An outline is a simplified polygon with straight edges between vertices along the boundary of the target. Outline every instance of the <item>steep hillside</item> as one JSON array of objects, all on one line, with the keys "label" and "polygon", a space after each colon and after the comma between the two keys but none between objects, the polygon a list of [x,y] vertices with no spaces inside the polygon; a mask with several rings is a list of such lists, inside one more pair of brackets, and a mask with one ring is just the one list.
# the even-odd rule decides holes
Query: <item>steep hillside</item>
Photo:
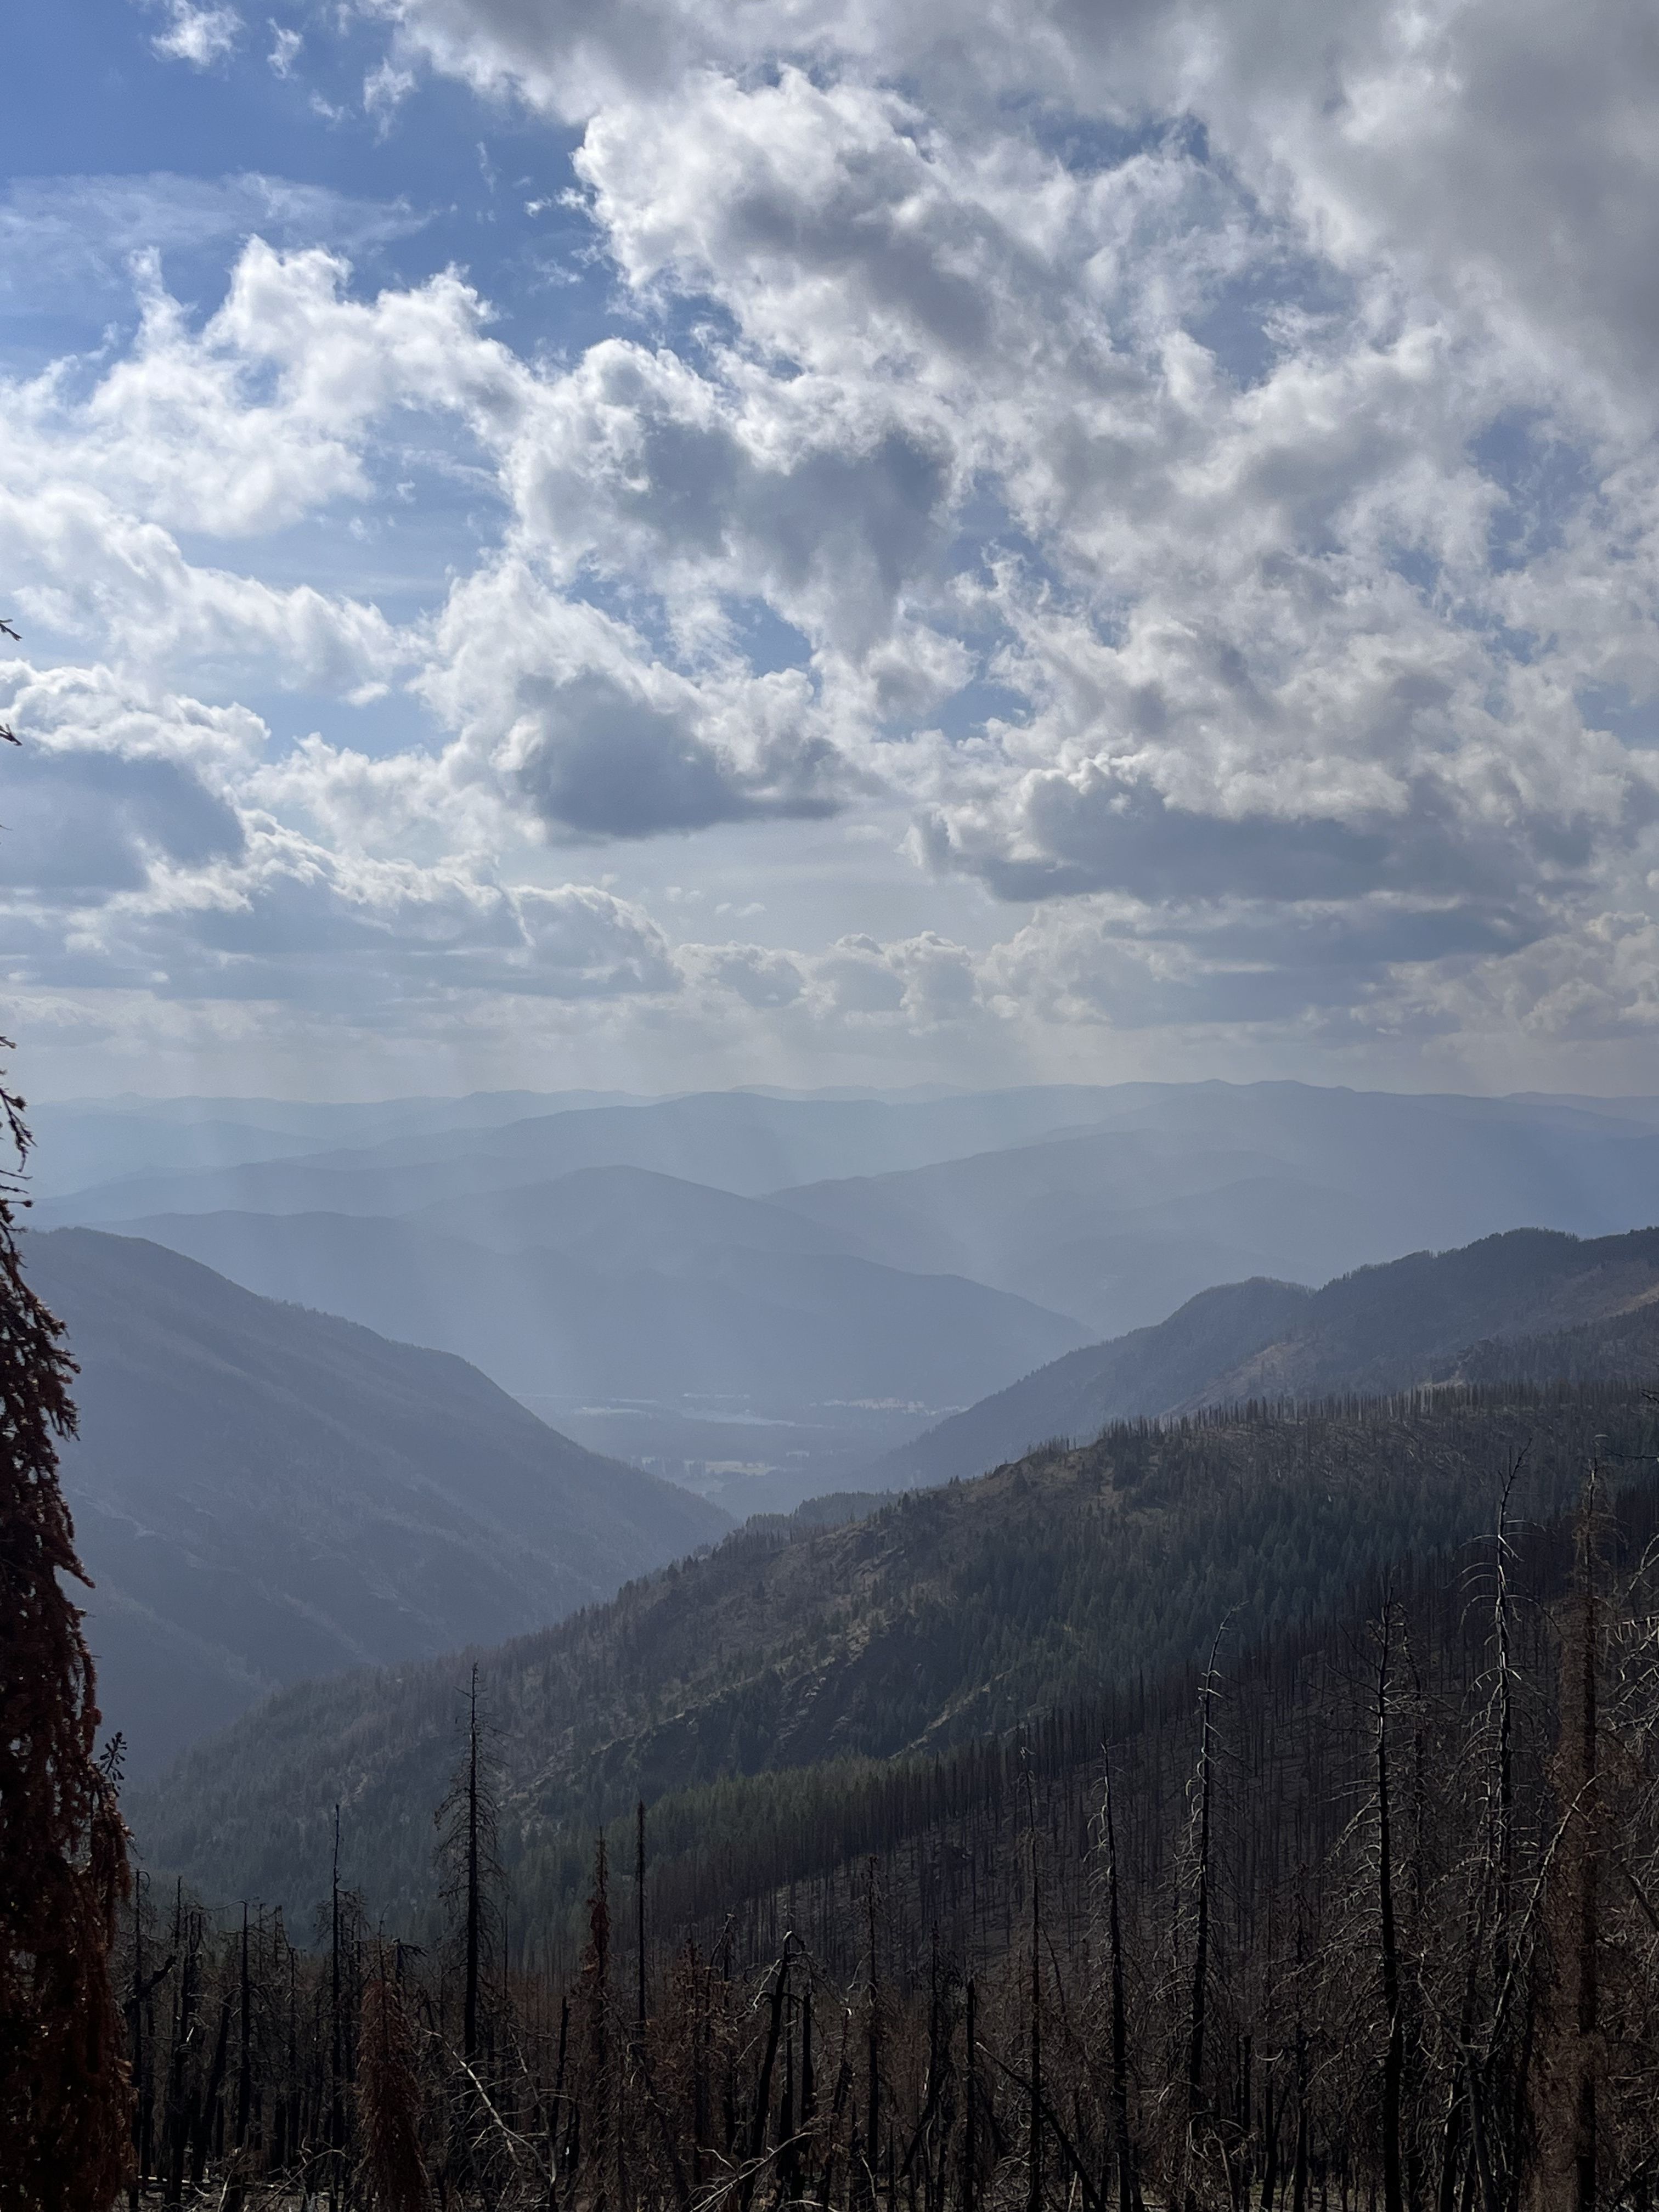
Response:
[{"label": "steep hillside", "polygon": [[1540,1335],[1630,1313],[1659,1295],[1659,1228],[1591,1241],[1529,1228],[1486,1238],[1462,1249],[1414,1254],[1387,1267],[1363,1269],[1328,1283],[1309,1302],[1295,1328],[1276,1343],[1253,1352],[1189,1395],[1185,1403],[1216,1402],[1255,1395],[1305,1395],[1338,1389],[1365,1390],[1401,1387],[1450,1371],[1462,1349],[1480,1340]]},{"label": "steep hillside", "polygon": [[[1598,1437],[1614,1452],[1648,1452],[1659,1437],[1654,1410],[1632,1389],[1545,1395],[1523,1390],[1387,1401],[1286,1419],[1263,1416],[1115,1428],[1085,1449],[1042,1454],[984,1480],[911,1496],[846,1528],[748,1530],[556,1629],[482,1656],[481,1686],[505,1759],[503,1834],[518,1864],[583,1846],[593,1823],[634,1803],[722,1778],[854,1754],[884,1759],[981,1736],[1070,1698],[1191,1660],[1231,1609],[1239,1633],[1330,1616],[1357,1578],[1405,1555],[1444,1552],[1488,1524],[1498,1486],[1527,1446],[1525,1512],[1552,1513],[1574,1496]],[[428,1809],[443,1793],[469,1662],[457,1660],[301,1686],[279,1695],[135,1801],[130,1811],[150,1862],[180,1866],[216,1895],[309,1899],[317,1890],[332,1805],[349,1808],[352,1872],[378,1904],[414,1911],[428,1893]]]},{"label": "steep hillside", "polygon": [[[328,1308],[390,1335],[453,1351],[523,1395],[661,1399],[717,1394],[777,1406],[841,1398],[919,1400],[930,1407],[963,1403],[993,1379],[1006,1379],[1083,1341],[1087,1333],[1072,1319],[960,1278],[908,1273],[822,1247],[830,1240],[782,1212],[660,1177],[644,1178],[658,1204],[641,1207],[638,1177],[619,1208],[613,1171],[603,1173],[611,1203],[596,1207],[590,1188],[565,1206],[562,1185],[484,1203],[486,1233],[506,1237],[516,1210],[527,1241],[519,1249],[493,1250],[453,1231],[467,1214],[446,1204],[435,1229],[422,1219],[328,1215],[177,1214],[137,1226],[263,1295]],[[564,1251],[538,1240],[563,1234],[567,1218],[573,1248]]]},{"label": "steep hillside", "polygon": [[1116,1418],[1167,1413],[1201,1393],[1202,1382],[1285,1337],[1317,1294],[1297,1285],[1256,1279],[1200,1292],[1164,1322],[1073,1352],[953,1416],[877,1461],[869,1478],[880,1488],[928,1486],[984,1472],[1051,1439],[1087,1440]]},{"label": "steep hillside", "polygon": [[[1088,1438],[1112,1419],[1164,1415],[1250,1399],[1393,1390],[1442,1379],[1639,1379],[1631,1364],[1647,1340],[1641,1328],[1603,1339],[1601,1326],[1659,1298],[1659,1229],[1593,1240],[1536,1230],[1513,1231],[1454,1251],[1425,1252],[1342,1276],[1317,1290],[1255,1280],[1200,1293],[1162,1323],[1076,1352],[974,1405],[877,1462],[866,1478],[878,1489],[975,1475],[1050,1437]],[[1590,1332],[1583,1344],[1548,1347],[1542,1340],[1583,1325]],[[1498,1346],[1522,1338],[1540,1340],[1524,1354],[1506,1358]]]},{"label": "steep hillside", "polygon": [[136,1772],[149,1770],[277,1684],[363,1662],[412,1658],[544,1624],[611,1592],[629,1577],[708,1541],[730,1523],[690,1493],[587,1452],[556,1434],[461,1360],[386,1340],[347,1322],[264,1300],[159,1245],[77,1229],[27,1238],[30,1280],[65,1321],[77,1361],[81,1434],[64,1451],[64,1479],[85,1562],[95,1583],[90,1626],[106,1724],[127,1733]]},{"label": "steep hillside", "polygon": [[1469,1383],[1540,1382],[1546,1378],[1571,1382],[1632,1384],[1651,1391],[1659,1389],[1659,1299],[1651,1298],[1607,1321],[1592,1322],[1546,1334],[1511,1338],[1491,1338],[1468,1346],[1444,1366],[1440,1380]]}]

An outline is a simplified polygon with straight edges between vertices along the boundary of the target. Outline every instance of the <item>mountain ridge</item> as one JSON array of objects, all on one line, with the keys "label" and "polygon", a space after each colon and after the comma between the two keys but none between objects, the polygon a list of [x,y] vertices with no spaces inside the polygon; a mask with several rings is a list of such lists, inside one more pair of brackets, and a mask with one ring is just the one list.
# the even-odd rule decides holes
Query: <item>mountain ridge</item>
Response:
[{"label": "mountain ridge", "polygon": [[386,1334],[456,1352],[516,1392],[546,1396],[790,1395],[795,1401],[919,1396],[928,1405],[961,1404],[986,1374],[1001,1374],[1085,1341],[1088,1331],[1071,1316],[959,1277],[905,1273],[802,1237],[793,1250],[662,1240],[651,1249],[648,1222],[635,1231],[594,1224],[576,1257],[542,1243],[498,1250],[404,1216],[191,1214],[130,1224],[262,1295],[343,1314]]},{"label": "mountain ridge", "polygon": [[[1259,1278],[1199,1293],[1163,1322],[1072,1353],[981,1401],[872,1463],[864,1478],[873,1489],[970,1477],[1052,1437],[1084,1441],[1115,1419],[1167,1417],[1252,1398],[1317,1397],[1338,1390],[1371,1392],[1461,1378],[1460,1357],[1481,1344],[1480,1378],[1495,1381],[1505,1370],[1497,1345],[1528,1345],[1509,1371],[1549,1372],[1544,1340],[1566,1329],[1609,1322],[1659,1301],[1659,1227],[1591,1240],[1551,1230],[1513,1230],[1444,1252],[1424,1252],[1345,1273],[1316,1289]],[[1632,1361],[1644,1356],[1639,1329],[1626,1342]],[[1391,1328],[1389,1347],[1378,1351],[1368,1333]]]}]

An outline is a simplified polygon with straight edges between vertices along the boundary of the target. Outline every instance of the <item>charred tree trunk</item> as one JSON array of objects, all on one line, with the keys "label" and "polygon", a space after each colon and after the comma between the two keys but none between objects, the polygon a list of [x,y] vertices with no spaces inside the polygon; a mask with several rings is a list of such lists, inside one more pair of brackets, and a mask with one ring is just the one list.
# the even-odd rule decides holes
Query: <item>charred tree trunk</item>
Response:
[{"label": "charred tree trunk", "polygon": [[1109,1943],[1110,1950],[1111,2112],[1120,2212],[1133,2212],[1135,2198],[1134,2160],[1129,2126],[1127,2002],[1121,1920],[1117,1850],[1109,1748],[1103,1747],[1103,1829],[1106,1869]]},{"label": "charred tree trunk", "polygon": [[475,1662],[471,1670],[469,1705],[468,1758],[466,1787],[465,1966],[463,2027],[463,2053],[470,2065],[476,2062],[479,2048],[479,1996],[482,1934],[482,1878],[480,1843],[477,1708],[477,1668]]},{"label": "charred tree trunk", "polygon": [[589,1945],[583,1973],[586,1984],[586,2019],[591,2118],[588,2132],[593,2181],[591,2200],[594,2212],[605,2212],[610,2199],[612,2161],[611,2136],[616,2112],[610,2030],[609,1966],[611,1930],[606,1842],[601,1829],[596,1848],[594,1885],[588,1904]]},{"label": "charred tree trunk", "polygon": [[1206,2109],[1203,2081],[1208,1993],[1214,1740],[1213,1706],[1218,1687],[1217,1664],[1220,1640],[1227,1624],[1224,1621],[1214,1638],[1200,1692],[1200,1729],[1197,1783],[1198,1800],[1194,1948],[1188,2021],[1183,2197],[1189,2211],[1196,2203],[1193,2170]]},{"label": "charred tree trunk", "polygon": [[879,1989],[878,1978],[876,1860],[872,1855],[868,1861],[866,1896],[868,1952],[867,2064],[865,2151],[868,2175],[867,2191],[872,2202],[876,2192],[879,2152],[881,2110]]},{"label": "charred tree trunk", "polygon": [[635,2033],[637,2049],[642,2052],[645,2045],[647,2013],[647,1992],[646,1905],[646,1807],[642,1799],[636,1805],[635,1914],[636,1923],[637,1978]]},{"label": "charred tree trunk", "polygon": [[1593,2212],[1596,2199],[1598,2161],[1599,1923],[1601,1832],[1598,1744],[1598,1618],[1595,1544],[1596,1472],[1593,1468],[1583,1522],[1579,1565],[1581,1588],[1573,1719],[1577,1736],[1578,1822],[1582,1842],[1577,1856],[1576,1913],[1576,2014],[1573,2164],[1576,2212]]},{"label": "charred tree trunk", "polygon": [[739,2192],[739,2203],[745,2212],[751,2200],[765,2144],[770,2112],[772,2084],[787,2000],[792,1936],[786,1934],[783,1949],[775,1970],[769,2008],[767,2039],[751,2109],[746,2143],[747,2167]]},{"label": "charred tree trunk", "polygon": [[239,2059],[234,2145],[240,2152],[246,2148],[252,2116],[252,1991],[249,1962],[248,1909],[245,1901],[243,1907],[240,1959],[239,1994]]},{"label": "charred tree trunk", "polygon": [[1376,1680],[1375,1756],[1377,1798],[1378,1891],[1382,1981],[1386,2029],[1381,2118],[1384,2212],[1404,2212],[1401,2132],[1405,2043],[1394,1888],[1392,1815],[1389,1755],[1389,1693],[1394,1609],[1391,1597],[1384,1605]]},{"label": "charred tree trunk", "polygon": [[166,2156],[165,2200],[170,2212],[182,2205],[189,2124],[185,2089],[186,2068],[194,2040],[198,1943],[194,1918],[184,1913],[180,1881],[175,1905],[174,1948],[181,1959],[178,1992],[174,2005],[163,2126]]},{"label": "charred tree trunk", "polygon": [[1042,2212],[1043,2125],[1042,1928],[1040,1874],[1036,1815],[1028,1758],[1026,1771],[1030,1863],[1030,1901],[1029,1977],[1030,2028],[1029,2036],[1028,2212]]},{"label": "charred tree trunk", "polygon": [[339,1874],[340,1807],[335,1804],[331,1905],[329,2086],[327,2137],[330,2157],[330,2212],[337,2212],[344,2179],[343,2046],[341,1978],[342,1939]]},{"label": "charred tree trunk", "polygon": [[977,1983],[971,1974],[967,1982],[965,2002],[964,2123],[961,2195],[962,2212],[976,2212],[978,2145],[977,2136],[978,2106],[977,2093]]}]

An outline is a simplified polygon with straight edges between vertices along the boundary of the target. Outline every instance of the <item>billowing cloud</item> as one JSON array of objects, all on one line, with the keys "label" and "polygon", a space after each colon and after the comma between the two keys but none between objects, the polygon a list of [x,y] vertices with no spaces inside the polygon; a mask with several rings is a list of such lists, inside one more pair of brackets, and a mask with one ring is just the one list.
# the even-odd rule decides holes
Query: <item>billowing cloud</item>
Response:
[{"label": "billowing cloud", "polygon": [[233,541],[282,528],[338,501],[362,501],[374,491],[369,465],[372,428],[404,409],[454,416],[483,431],[510,419],[528,377],[521,365],[483,333],[483,303],[453,274],[366,302],[348,295],[349,264],[338,255],[317,247],[282,253],[256,237],[240,252],[223,304],[198,325],[165,290],[155,257],[140,254],[133,264],[143,313],[129,350],[88,382],[72,360],[7,392],[15,432],[5,455],[8,478],[22,485],[86,480],[147,521]]},{"label": "billowing cloud", "polygon": [[459,751],[509,802],[544,828],[591,839],[639,836],[757,816],[825,812],[836,803],[836,766],[807,684],[790,672],[758,676],[736,665],[690,676],[662,664],[636,630],[593,606],[559,597],[524,560],[508,560],[453,592],[438,629],[439,657],[422,686],[433,706],[461,732]]},{"label": "billowing cloud", "polygon": [[[1427,13],[1382,0],[952,9],[912,0],[642,0],[527,10],[514,0],[377,0],[386,43],[363,87],[368,127],[384,127],[436,72],[545,122],[613,290],[600,327],[540,349],[509,341],[483,287],[459,269],[368,287],[351,266],[345,216],[243,180],[248,235],[216,297],[186,307],[138,251],[130,322],[98,350],[12,380],[0,484],[6,602],[64,656],[33,683],[44,744],[15,780],[14,893],[77,975],[165,976],[169,991],[392,993],[406,1004],[527,994],[793,1032],[1212,1031],[1297,1039],[1638,1036],[1651,1027],[1644,959],[1659,921],[1659,437],[1652,384],[1659,31],[1612,0],[1458,0]],[[783,849],[812,823],[872,830],[884,918],[803,897],[769,944],[676,939],[641,896],[544,879],[549,866],[686,842],[686,852]],[[240,19],[179,0],[158,36],[198,67],[224,61]],[[82,182],[82,221],[138,249],[137,220]],[[314,729],[276,729],[270,700],[302,692]]]}]

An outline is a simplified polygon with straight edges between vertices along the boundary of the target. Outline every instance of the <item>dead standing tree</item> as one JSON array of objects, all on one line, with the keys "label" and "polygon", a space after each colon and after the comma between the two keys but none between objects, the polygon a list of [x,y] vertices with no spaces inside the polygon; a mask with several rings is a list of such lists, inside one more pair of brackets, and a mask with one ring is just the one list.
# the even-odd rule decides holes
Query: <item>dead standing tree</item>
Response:
[{"label": "dead standing tree", "polygon": [[15,1146],[17,1169],[0,1176],[0,2206],[20,2212],[99,2212],[116,2198],[130,2159],[130,2081],[112,1966],[117,1908],[129,1888],[125,1832],[116,1807],[117,1759],[97,1763],[95,1682],[78,1611],[62,1586],[67,1578],[86,1583],[58,1475],[58,1443],[76,1425],[62,1328],[26,1282],[16,1237],[21,1172],[31,1145],[20,1099],[0,1085],[0,1133]]},{"label": "dead standing tree", "polygon": [[1119,2212],[1134,2212],[1136,2196],[1135,2166],[1129,2122],[1127,2003],[1115,1821],[1112,1797],[1109,1745],[1102,1744],[1103,1793],[1099,1821],[1100,1849],[1103,1853],[1110,1982],[1110,2099],[1113,2147],[1116,2172]]},{"label": "dead standing tree", "polygon": [[1599,1716],[1602,1634],[1597,1553],[1598,1468],[1591,1465],[1579,1519],[1573,1595],[1567,1612],[1561,1650],[1559,1735],[1553,1769],[1561,1824],[1546,1911],[1553,1966],[1545,1998],[1535,2125],[1540,2152],[1535,2202],[1594,2212],[1600,2162],[1598,2094],[1604,2056],[1599,2014],[1602,1860],[1605,1854]]},{"label": "dead standing tree", "polygon": [[430,2185],[420,2142],[421,2087],[416,2061],[416,2039],[400,1984],[383,1958],[364,1990],[362,2012],[359,2093],[365,2173],[379,2212],[425,2212],[430,2202]]},{"label": "dead standing tree", "polygon": [[1215,1771],[1218,1750],[1214,1708],[1221,1684],[1218,1664],[1221,1644],[1231,1620],[1229,1614],[1218,1627],[1200,1686],[1199,1756],[1191,1789],[1193,1832],[1193,1942],[1190,1996],[1186,2024],[1186,2070],[1181,2193],[1187,2212],[1195,2212],[1197,2203],[1197,2168],[1207,2143],[1209,2114],[1204,2088],[1205,2045],[1208,2022]]},{"label": "dead standing tree", "polygon": [[470,1674],[466,1750],[434,1820],[441,1834],[436,1855],[443,1877],[442,1900],[458,1913],[463,1971],[462,2055],[471,2066],[481,2057],[481,2002],[483,1972],[491,1944],[487,1890],[501,1875],[496,1840],[496,1811],[485,1741],[488,1729],[479,1713],[477,1663]]},{"label": "dead standing tree", "polygon": [[455,2173],[464,2179],[470,2176],[478,2141],[490,2133],[491,2113],[486,2076],[493,2074],[495,2034],[487,2031],[483,2010],[484,1976],[494,1945],[490,1893],[502,1879],[497,1842],[497,1814],[488,1739],[491,1732],[479,1709],[477,1664],[470,1677],[465,1751],[434,1818],[440,1838],[435,1856],[442,1878],[441,1899],[452,1914],[459,1949],[462,1990],[459,2076],[455,2096],[456,2124],[450,2152]]},{"label": "dead standing tree", "polygon": [[1401,2152],[1401,2129],[1406,2045],[1395,1886],[1395,1812],[1391,1778],[1389,1732],[1390,1668],[1395,1638],[1395,1609],[1391,1593],[1386,1597],[1377,1634],[1374,1750],[1376,1811],[1376,1880],[1380,1961],[1386,2039],[1382,2082],[1381,2126],[1384,2212],[1404,2212],[1405,2195]]}]

